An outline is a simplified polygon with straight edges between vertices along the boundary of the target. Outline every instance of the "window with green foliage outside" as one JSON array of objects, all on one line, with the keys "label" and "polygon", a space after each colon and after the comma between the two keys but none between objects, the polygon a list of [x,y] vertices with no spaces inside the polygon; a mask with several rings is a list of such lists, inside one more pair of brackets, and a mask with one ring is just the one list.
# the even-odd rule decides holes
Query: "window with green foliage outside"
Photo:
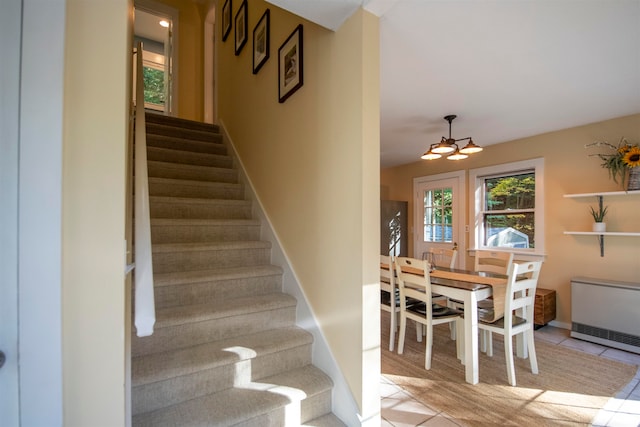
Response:
[{"label": "window with green foliage outside", "polygon": [[484,178],[484,204],[482,213],[484,234],[484,246],[515,248],[535,248],[535,171],[526,171],[514,174]]},{"label": "window with green foliage outside", "polygon": [[143,66],[144,92],[144,99],[146,104],[164,105],[165,101],[164,74],[164,70]]}]

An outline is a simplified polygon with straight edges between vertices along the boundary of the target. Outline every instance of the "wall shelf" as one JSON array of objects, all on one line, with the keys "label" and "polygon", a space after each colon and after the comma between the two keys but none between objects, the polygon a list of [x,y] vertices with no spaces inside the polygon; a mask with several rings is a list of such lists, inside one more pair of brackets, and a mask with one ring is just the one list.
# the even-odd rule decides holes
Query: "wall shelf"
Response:
[{"label": "wall shelf", "polygon": [[589,193],[567,194],[564,195],[565,198],[573,198],[596,197],[618,196],[635,195],[640,195],[640,190],[635,190],[633,191],[625,191],[605,192]]},{"label": "wall shelf", "polygon": [[[623,236],[640,237],[640,232],[604,232],[582,231],[565,231],[564,235],[593,235],[597,236],[599,242],[601,258],[604,256],[604,236]],[[603,198],[609,196],[617,196],[640,195],[640,190],[636,190],[632,191],[623,191],[607,192],[589,193],[567,194],[564,195],[565,198],[577,198],[596,197],[599,203],[600,209],[602,209],[603,203]]]},{"label": "wall shelf", "polygon": [[599,236],[597,235],[604,236],[633,236],[640,237],[640,232],[602,232],[580,231],[565,231],[564,234],[571,235],[594,235]]}]

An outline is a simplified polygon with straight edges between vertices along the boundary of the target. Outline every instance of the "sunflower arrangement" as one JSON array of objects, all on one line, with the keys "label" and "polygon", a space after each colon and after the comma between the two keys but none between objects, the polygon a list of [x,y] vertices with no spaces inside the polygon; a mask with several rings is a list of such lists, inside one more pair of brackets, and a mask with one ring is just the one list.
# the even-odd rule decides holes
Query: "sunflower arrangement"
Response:
[{"label": "sunflower arrangement", "polygon": [[584,145],[586,149],[595,146],[609,148],[613,153],[605,154],[593,154],[589,156],[598,156],[603,162],[601,166],[608,169],[610,178],[613,178],[614,182],[618,183],[618,179],[620,179],[620,183],[624,183],[627,175],[631,169],[640,166],[640,146],[637,144],[630,144],[623,136],[617,147],[605,141],[597,141],[591,144]]}]

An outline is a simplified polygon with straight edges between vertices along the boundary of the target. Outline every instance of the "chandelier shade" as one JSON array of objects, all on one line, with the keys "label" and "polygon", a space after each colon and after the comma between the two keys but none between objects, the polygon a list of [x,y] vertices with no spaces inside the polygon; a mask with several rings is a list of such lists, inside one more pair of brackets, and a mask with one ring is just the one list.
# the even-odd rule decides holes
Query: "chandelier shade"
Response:
[{"label": "chandelier shade", "polygon": [[[421,158],[427,160],[432,160],[441,158],[443,154],[448,154],[447,159],[450,160],[461,160],[467,158],[469,154],[473,154],[481,151],[484,149],[474,143],[471,137],[467,137],[459,139],[453,139],[451,135],[451,122],[458,116],[454,115],[448,115],[443,118],[449,122],[449,138],[442,137],[441,141],[438,143],[431,144],[429,150],[422,155]],[[468,141],[466,145],[461,149],[459,148],[457,143],[461,141]]]}]

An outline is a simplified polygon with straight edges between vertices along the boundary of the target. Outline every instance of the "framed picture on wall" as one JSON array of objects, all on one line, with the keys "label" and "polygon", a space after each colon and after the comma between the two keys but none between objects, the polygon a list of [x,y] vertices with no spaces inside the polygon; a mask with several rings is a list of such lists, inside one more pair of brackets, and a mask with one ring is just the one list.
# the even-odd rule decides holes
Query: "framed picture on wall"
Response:
[{"label": "framed picture on wall", "polygon": [[279,102],[282,103],[303,85],[303,27],[300,23],[296,28],[281,46],[278,52],[278,68],[279,90]]},{"label": "framed picture on wall", "polygon": [[222,41],[225,42],[231,30],[232,24],[232,0],[226,0],[223,6],[222,11]]},{"label": "framed picture on wall", "polygon": [[246,43],[248,38],[247,33],[248,20],[247,11],[247,2],[248,1],[244,0],[240,6],[235,16],[235,56],[239,55],[242,49]]},{"label": "framed picture on wall", "polygon": [[256,25],[253,31],[253,74],[257,74],[260,69],[270,56],[270,10],[267,9]]}]

